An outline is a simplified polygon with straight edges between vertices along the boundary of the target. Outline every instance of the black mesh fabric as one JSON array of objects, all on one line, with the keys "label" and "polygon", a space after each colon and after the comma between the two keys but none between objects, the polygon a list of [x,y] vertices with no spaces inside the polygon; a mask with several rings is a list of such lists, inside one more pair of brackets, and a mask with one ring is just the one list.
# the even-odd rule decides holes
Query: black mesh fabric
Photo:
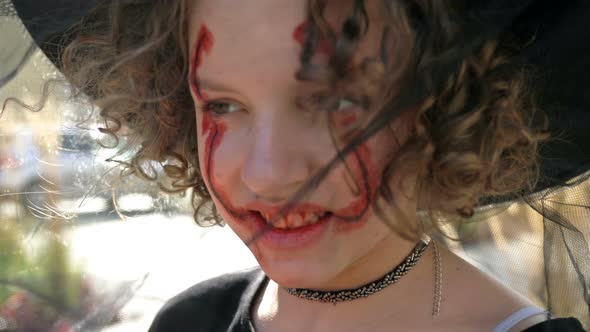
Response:
[{"label": "black mesh fabric", "polygon": [[[503,1],[469,1],[470,14],[489,29],[481,32],[492,35],[509,31],[520,40],[528,42],[522,53],[522,62],[535,68],[535,89],[538,93],[538,103],[550,118],[550,129],[556,139],[541,147],[542,177],[534,193],[526,197],[525,202],[515,201],[511,198],[484,200],[471,221],[457,226],[447,226],[446,233],[461,239],[457,242],[443,239],[449,248],[526,296],[558,317],[576,316],[586,329],[590,329],[590,248],[588,242],[590,235],[590,105],[590,18],[590,1]],[[96,1],[58,0],[43,1],[31,0],[15,0],[14,4],[20,17],[36,42],[52,61],[56,60],[59,45],[55,42],[63,31],[88,11]],[[2,68],[0,82],[10,79],[9,73],[17,72],[23,62],[11,61],[13,68]],[[16,15],[8,0],[0,0],[0,15]]]},{"label": "black mesh fabric", "polygon": [[445,242],[451,250],[533,301],[537,305],[546,308],[556,317],[567,317],[574,316],[580,320],[587,330],[590,326],[590,248],[587,240],[590,235],[590,171],[568,181],[561,186],[548,188],[527,197],[524,202],[508,202],[480,207],[473,219],[458,226],[450,224],[443,229],[445,234],[458,241],[439,236],[439,240]]}]

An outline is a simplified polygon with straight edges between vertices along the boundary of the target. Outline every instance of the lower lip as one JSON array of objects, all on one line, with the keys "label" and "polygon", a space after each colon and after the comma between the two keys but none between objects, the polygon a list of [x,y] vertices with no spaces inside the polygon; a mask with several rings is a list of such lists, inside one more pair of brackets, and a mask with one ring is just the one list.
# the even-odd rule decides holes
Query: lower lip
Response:
[{"label": "lower lip", "polygon": [[310,246],[319,241],[326,232],[331,221],[334,219],[333,214],[327,216],[312,224],[294,229],[281,229],[268,226],[261,216],[256,213],[251,212],[245,223],[247,227],[250,227],[254,234],[258,235],[256,243],[265,247],[276,250],[285,250],[302,249]]}]

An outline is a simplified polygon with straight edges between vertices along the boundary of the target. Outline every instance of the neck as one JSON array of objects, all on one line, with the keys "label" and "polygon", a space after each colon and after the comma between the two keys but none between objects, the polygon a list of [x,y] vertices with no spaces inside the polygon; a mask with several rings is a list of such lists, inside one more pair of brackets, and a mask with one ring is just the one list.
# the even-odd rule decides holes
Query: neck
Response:
[{"label": "neck", "polygon": [[[376,293],[364,298],[341,302],[334,304],[317,302],[299,298],[290,294],[281,286],[270,280],[254,308],[252,313],[257,326],[266,326],[276,324],[280,326],[282,322],[288,322],[287,326],[297,325],[298,329],[310,331],[317,330],[337,330],[337,326],[361,326],[393,319],[392,314],[401,315],[404,307],[421,308],[427,316],[430,312],[432,300],[433,276],[432,256],[430,247],[424,254],[415,267],[411,270],[396,283]],[[381,242],[372,250],[374,255],[368,255],[353,263],[345,270],[326,284],[325,290],[349,289],[358,287],[378,279],[389,272],[406,258],[417,243],[405,240],[394,234]],[[419,296],[413,293],[412,289],[423,289]],[[371,256],[388,258],[378,260],[370,259]]]}]

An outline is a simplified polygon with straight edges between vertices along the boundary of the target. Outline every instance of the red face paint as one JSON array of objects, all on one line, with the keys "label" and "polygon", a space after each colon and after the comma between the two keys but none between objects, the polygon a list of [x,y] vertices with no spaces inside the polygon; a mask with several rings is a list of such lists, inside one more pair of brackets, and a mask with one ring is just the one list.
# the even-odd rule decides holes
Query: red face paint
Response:
[{"label": "red face paint", "polygon": [[[212,175],[212,171],[214,166],[214,154],[221,142],[227,129],[227,125],[219,119],[214,117],[210,112],[203,111],[201,127],[202,129],[202,135],[206,135],[204,157],[203,177],[209,185],[210,192],[231,215],[238,218],[242,218],[244,214],[231,206],[227,194],[221,191]],[[191,71],[190,82],[193,93],[201,102],[206,103],[208,97],[201,90],[198,71],[203,62],[203,54],[209,55],[211,53],[214,43],[213,35],[206,25],[202,24],[199,31],[195,46],[191,63]]]},{"label": "red face paint", "polygon": [[196,43],[195,44],[195,49],[193,53],[193,57],[191,63],[191,87],[194,94],[196,96],[203,102],[206,98],[202,93],[200,87],[200,83],[198,77],[198,69],[202,63],[202,59],[203,53],[209,54],[213,46],[213,35],[206,26],[207,25],[202,24],[200,28]]},{"label": "red face paint", "polygon": [[365,144],[361,144],[349,157],[352,161],[351,166],[354,177],[360,188],[359,197],[347,206],[336,211],[334,216],[345,222],[340,224],[338,229],[344,231],[358,228],[366,222],[370,216],[369,210],[376,197],[378,186],[380,182],[380,174],[372,161],[371,155],[369,150]]},{"label": "red face paint", "polygon": [[[293,39],[299,44],[303,47],[306,37],[307,33],[307,29],[311,26],[307,20],[296,27],[293,33]],[[324,36],[320,38],[317,51],[318,51],[322,54],[327,55],[331,55],[333,51],[333,45],[331,41]]]},{"label": "red face paint", "polygon": [[[209,54],[213,46],[213,36],[206,25],[202,24],[199,31],[195,46],[191,63],[191,77],[190,81],[193,94],[204,103],[206,102],[206,97],[201,90],[198,72],[203,60],[203,53]],[[206,142],[205,159],[209,165],[210,164],[211,154],[215,147],[219,145],[220,140],[223,135],[224,130],[219,131],[219,124],[212,121],[210,113],[203,112],[202,117],[202,135],[208,134]]]},{"label": "red face paint", "polygon": [[337,123],[340,127],[345,128],[357,122],[358,118],[356,114],[344,114],[340,115],[337,115],[337,120],[336,118]]}]

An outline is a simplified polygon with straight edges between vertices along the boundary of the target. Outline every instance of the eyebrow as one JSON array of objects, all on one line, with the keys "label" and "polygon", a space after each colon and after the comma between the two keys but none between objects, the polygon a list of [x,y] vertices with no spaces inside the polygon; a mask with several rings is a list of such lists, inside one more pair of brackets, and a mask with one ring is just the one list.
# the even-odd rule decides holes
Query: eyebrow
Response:
[{"label": "eyebrow", "polygon": [[225,85],[222,83],[204,79],[199,79],[199,87],[203,90],[213,91],[218,92],[222,92],[229,93],[238,94],[237,90]]},{"label": "eyebrow", "polygon": [[[205,90],[220,93],[240,94],[236,89],[221,82],[213,80],[205,79],[198,79],[200,90]],[[308,88],[303,90],[310,90],[316,92],[319,90],[324,92],[325,88],[325,84],[320,83],[312,81],[305,82],[298,82],[303,85],[300,86]],[[311,92],[301,92],[304,94],[308,94]]]}]

